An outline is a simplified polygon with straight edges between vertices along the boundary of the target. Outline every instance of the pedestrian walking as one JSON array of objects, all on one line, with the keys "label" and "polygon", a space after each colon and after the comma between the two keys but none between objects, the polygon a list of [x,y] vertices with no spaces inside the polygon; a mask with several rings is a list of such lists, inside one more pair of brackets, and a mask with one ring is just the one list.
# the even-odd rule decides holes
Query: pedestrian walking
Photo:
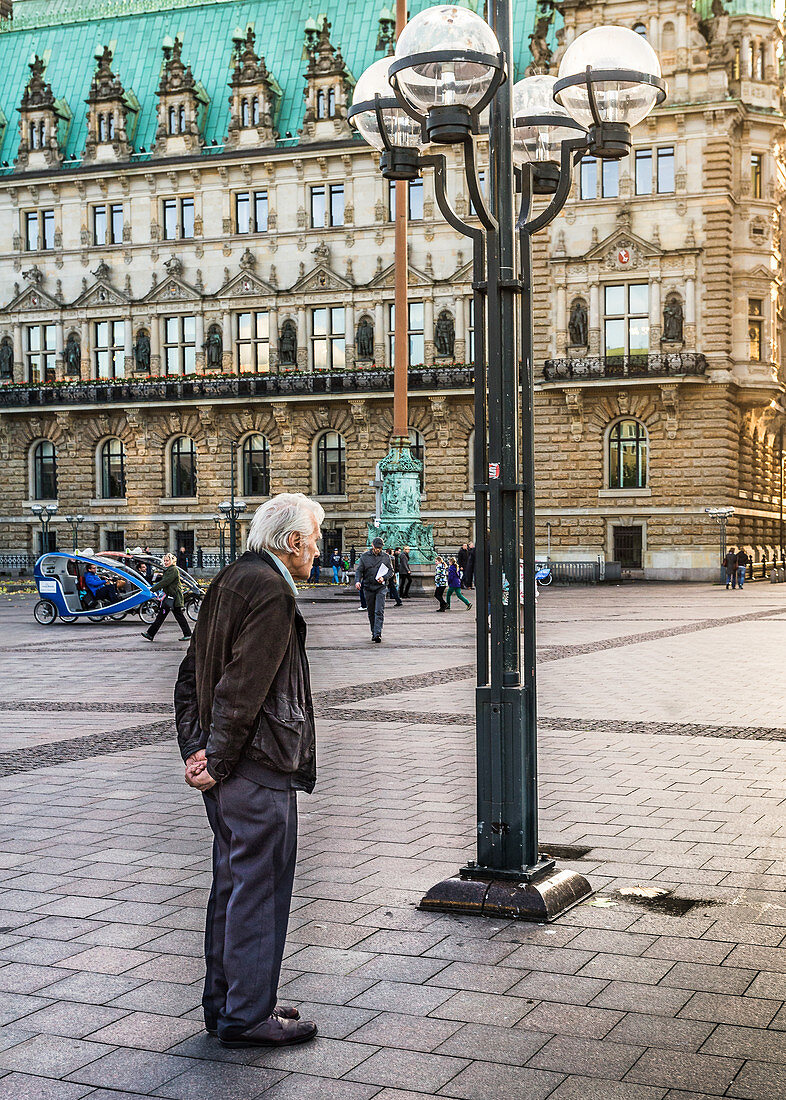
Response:
[{"label": "pedestrian walking", "polygon": [[747,571],[747,567],[750,561],[749,557],[742,547],[737,552],[736,558],[737,574],[737,581],[739,589],[742,590],[746,576]]},{"label": "pedestrian walking", "polygon": [[464,543],[459,549],[455,559],[457,562],[459,571],[463,578],[468,562],[468,544]]},{"label": "pedestrian walking", "polygon": [[399,607],[403,606],[400,596],[397,583],[398,563],[398,552],[388,548],[386,552],[391,561],[391,565],[392,571],[388,579],[387,588],[387,593],[389,598],[395,601],[395,606]]},{"label": "pedestrian walking", "polygon": [[409,593],[412,582],[412,573],[409,560],[410,550],[410,546],[404,546],[399,556],[399,593],[402,600],[409,598]]},{"label": "pedestrian walking", "polygon": [[208,904],[205,943],[206,977],[202,1004],[206,1029],[226,1047],[281,1047],[310,1040],[318,1031],[315,1023],[301,1020],[295,1007],[277,1004],[277,989],[285,943],[296,858],[297,830],[297,790],[311,792],[315,784],[315,732],[306,644],[306,625],[296,605],[296,583],[309,577],[324,514],[322,506],[300,494],[280,494],[259,507],[251,523],[245,554],[218,574],[205,596],[193,641],[180,668],[175,691],[176,727],[188,785],[202,792],[213,836],[213,880]]},{"label": "pedestrian walking", "polygon": [[448,579],[447,566],[444,560],[441,556],[437,556],[435,560],[435,590],[434,594],[439,604],[437,611],[444,612],[448,609],[444,598],[447,587]]},{"label": "pedestrian walking", "polygon": [[343,567],[343,561],[340,553],[337,548],[333,550],[330,561],[333,573],[333,583],[337,585],[341,583],[341,575]]},{"label": "pedestrian walking", "polygon": [[724,563],[726,582],[726,589],[728,590],[731,583],[732,589],[736,588],[737,572],[737,555],[733,550],[729,549],[724,559]]},{"label": "pedestrian walking", "polygon": [[309,583],[318,583],[320,578],[321,556],[318,551],[314,558],[310,573],[308,580]]},{"label": "pedestrian walking", "polygon": [[185,546],[181,546],[178,551],[176,559],[176,563],[178,568],[188,573],[189,563],[188,553]]},{"label": "pedestrian walking", "polygon": [[184,614],[185,603],[182,582],[174,553],[165,554],[163,559],[164,571],[160,578],[150,585],[151,591],[162,591],[163,595],[156,618],[149,628],[142,632],[142,636],[147,640],[152,642],[171,610],[182,632],[182,641],[190,640],[192,632]]},{"label": "pedestrian walking", "polygon": [[341,583],[347,586],[350,582],[350,578],[349,563],[346,557],[342,557],[342,566]]},{"label": "pedestrian walking", "polygon": [[371,630],[372,642],[381,643],[384,622],[385,596],[389,577],[393,572],[393,564],[388,554],[383,550],[384,544],[381,538],[377,537],[372,540],[372,546],[358,557],[355,573],[356,587],[365,599]]},{"label": "pedestrian walking", "polygon": [[473,543],[468,543],[467,564],[464,570],[462,580],[462,586],[466,589],[474,589],[475,547]]},{"label": "pedestrian walking", "polygon": [[450,609],[450,603],[452,595],[456,595],[461,602],[469,609],[472,605],[463,594],[461,590],[461,576],[458,564],[456,558],[451,557],[448,564],[447,609]]}]

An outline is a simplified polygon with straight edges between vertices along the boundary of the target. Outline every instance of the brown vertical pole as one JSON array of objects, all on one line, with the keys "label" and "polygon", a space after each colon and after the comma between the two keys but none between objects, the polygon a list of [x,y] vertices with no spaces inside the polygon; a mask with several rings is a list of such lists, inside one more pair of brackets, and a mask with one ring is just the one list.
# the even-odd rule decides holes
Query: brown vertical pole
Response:
[{"label": "brown vertical pole", "polygon": [[[409,363],[408,318],[408,187],[407,181],[395,181],[395,296],[394,371],[393,437],[408,437],[408,367]],[[396,38],[401,33],[407,20],[406,0],[396,0]]]}]

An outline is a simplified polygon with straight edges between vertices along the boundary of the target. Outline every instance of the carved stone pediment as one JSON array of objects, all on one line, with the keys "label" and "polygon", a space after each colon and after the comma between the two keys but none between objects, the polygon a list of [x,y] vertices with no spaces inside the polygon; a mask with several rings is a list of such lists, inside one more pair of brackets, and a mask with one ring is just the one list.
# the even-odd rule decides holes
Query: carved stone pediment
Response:
[{"label": "carved stone pediment", "polygon": [[60,312],[63,304],[37,286],[32,286],[25,289],[19,294],[5,307],[5,311],[39,311],[43,309],[49,309]]},{"label": "carved stone pediment", "polygon": [[217,298],[236,298],[244,296],[274,298],[277,292],[275,288],[256,275],[246,270],[242,271],[229,279],[219,290],[216,295]]},{"label": "carved stone pediment", "polygon": [[325,265],[320,264],[297,281],[291,289],[291,293],[298,293],[318,291],[352,290],[353,284]]},{"label": "carved stone pediment", "polygon": [[180,278],[170,276],[149,291],[142,301],[149,303],[161,303],[183,301],[196,301],[201,299],[202,295],[193,287]]},{"label": "carved stone pediment", "polygon": [[575,258],[584,261],[598,261],[607,268],[618,271],[634,270],[646,265],[647,261],[664,255],[664,251],[661,247],[634,234],[628,228],[617,228],[614,232],[589,250],[583,257]]},{"label": "carved stone pediment", "polygon": [[127,296],[109,285],[105,280],[99,280],[81,294],[71,306],[87,308],[112,304],[117,305],[126,304],[129,300]]},{"label": "carved stone pediment", "polygon": [[[372,288],[381,288],[393,289],[395,285],[395,263],[385,269],[372,279],[368,286]],[[425,288],[434,286],[435,280],[424,272],[410,265],[408,267],[408,286],[413,287],[421,287]]]}]

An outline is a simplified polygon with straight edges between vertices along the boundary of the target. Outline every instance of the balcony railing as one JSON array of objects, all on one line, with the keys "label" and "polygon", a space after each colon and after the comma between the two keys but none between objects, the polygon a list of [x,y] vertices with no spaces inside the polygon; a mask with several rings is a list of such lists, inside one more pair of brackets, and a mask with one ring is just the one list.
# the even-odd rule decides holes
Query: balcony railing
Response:
[{"label": "balcony railing", "polygon": [[[0,388],[0,408],[36,407],[59,405],[112,404],[126,405],[141,402],[182,401],[206,399],[273,397],[277,398],[298,395],[351,394],[393,391],[393,370],[364,369],[354,371],[309,373],[296,371],[292,372],[220,377],[206,375],[144,380],[80,381],[33,385],[14,385]],[[422,390],[466,389],[474,386],[474,371],[470,364],[409,368],[409,390]]]},{"label": "balcony railing", "polygon": [[706,358],[703,354],[690,352],[618,356],[593,356],[546,360],[542,375],[547,382],[554,382],[566,380],[579,381],[607,378],[639,378],[704,374],[707,368]]}]

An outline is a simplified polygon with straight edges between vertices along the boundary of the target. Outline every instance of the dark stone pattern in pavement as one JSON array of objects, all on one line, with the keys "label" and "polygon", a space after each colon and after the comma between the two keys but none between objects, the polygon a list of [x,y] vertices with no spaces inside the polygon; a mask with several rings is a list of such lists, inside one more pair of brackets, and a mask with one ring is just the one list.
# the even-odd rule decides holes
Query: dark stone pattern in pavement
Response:
[{"label": "dark stone pattern in pavement", "polygon": [[125,729],[116,733],[108,732],[42,744],[23,749],[13,750],[0,754],[0,776],[8,776],[37,769],[78,761],[83,759],[126,751],[131,748],[154,744],[172,739],[174,735],[173,725],[171,720],[149,724],[132,729]]}]

